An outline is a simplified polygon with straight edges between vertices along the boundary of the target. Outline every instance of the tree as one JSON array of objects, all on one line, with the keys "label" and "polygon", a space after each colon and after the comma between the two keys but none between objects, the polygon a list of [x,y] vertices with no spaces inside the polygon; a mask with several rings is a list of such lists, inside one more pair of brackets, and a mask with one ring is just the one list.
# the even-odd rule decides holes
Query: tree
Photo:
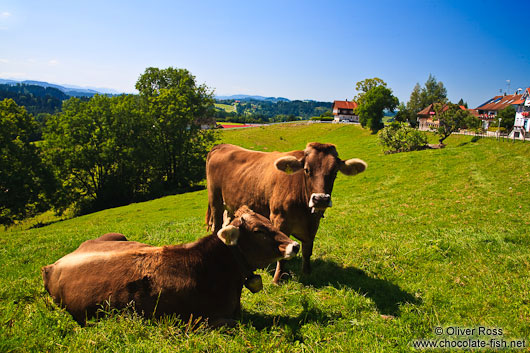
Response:
[{"label": "tree", "polygon": [[395,109],[399,102],[397,98],[392,95],[392,90],[386,87],[386,84],[380,84],[371,88],[367,92],[362,95],[358,101],[358,106],[356,110],[360,122],[363,127],[369,127],[374,134],[384,126],[382,120],[385,108],[391,111]]},{"label": "tree", "polygon": [[49,199],[54,189],[55,185],[52,174],[43,162],[40,156],[40,151],[35,144],[30,142],[32,136],[37,129],[37,124],[31,115],[23,107],[19,107],[11,98],[0,101],[0,224],[8,225],[28,217],[33,216],[49,208]]},{"label": "tree", "polygon": [[408,121],[412,127],[417,127],[417,116],[418,112],[424,108],[423,105],[421,95],[421,86],[417,82],[410,96],[409,101],[406,106],[408,115]]},{"label": "tree", "polygon": [[409,112],[406,106],[403,102],[400,102],[397,108],[398,111],[394,117],[395,121],[400,122],[407,122],[409,119]]},{"label": "tree", "polygon": [[499,119],[501,119],[500,122],[500,126],[508,131],[512,129],[514,125],[515,119],[516,110],[513,106],[509,106],[498,112],[495,122],[491,125],[496,127],[499,126]]},{"label": "tree", "polygon": [[477,120],[466,110],[462,110],[458,105],[449,102],[448,104],[435,104],[434,107],[439,124],[436,132],[440,137],[439,142],[443,147],[443,141],[453,133],[460,129],[468,127],[469,124],[474,124],[473,120]]},{"label": "tree", "polygon": [[354,98],[355,101],[357,101],[366,93],[373,88],[380,86],[386,87],[388,85],[383,80],[377,77],[373,77],[375,78],[370,78],[360,81],[356,83],[356,91],[360,92]]},{"label": "tree", "polygon": [[150,148],[150,126],[139,110],[138,98],[131,95],[125,95],[114,97],[96,95],[88,101],[72,98],[64,103],[62,112],[49,118],[46,126],[45,135],[46,156],[54,167],[57,177],[62,181],[63,189],[55,199],[55,207],[60,210],[74,204],[78,213],[83,213],[126,204],[137,199],[148,191],[148,184],[152,152]]},{"label": "tree", "polygon": [[168,69],[147,68],[137,81],[136,85],[143,102],[143,112],[152,125],[154,157],[156,175],[154,177],[162,183],[162,187],[166,189],[173,189],[187,187],[204,178],[206,156],[215,138],[215,132],[211,130],[201,130],[198,119],[214,115],[214,107],[213,92],[204,85],[197,85],[195,78],[188,70],[169,67]]},{"label": "tree", "polygon": [[467,110],[468,106],[467,102],[465,102],[462,98],[461,98],[457,104],[460,106],[464,106]]},{"label": "tree", "polygon": [[447,102],[447,90],[444,86],[442,82],[437,82],[435,77],[431,74],[430,74],[425,84],[425,87],[421,91],[420,98],[421,96],[421,101],[422,109],[433,103],[443,103]]}]

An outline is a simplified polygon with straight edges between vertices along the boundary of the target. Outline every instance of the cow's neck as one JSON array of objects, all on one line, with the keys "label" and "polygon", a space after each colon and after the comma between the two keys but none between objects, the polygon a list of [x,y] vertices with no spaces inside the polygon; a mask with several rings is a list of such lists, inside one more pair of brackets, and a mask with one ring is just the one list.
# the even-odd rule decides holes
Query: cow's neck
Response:
[{"label": "cow's neck", "polygon": [[[202,238],[194,243],[187,245],[189,251],[188,256],[187,267],[195,268],[198,270],[201,266],[207,271],[211,271],[220,270],[220,276],[229,276],[235,279],[236,277],[241,284],[246,284],[249,279],[256,279],[254,273],[255,268],[251,267],[238,246],[226,246],[217,236],[212,234],[212,235]],[[175,246],[177,252],[181,246]],[[200,261],[194,261],[197,259],[204,259]],[[168,247],[168,251],[172,246]]]}]

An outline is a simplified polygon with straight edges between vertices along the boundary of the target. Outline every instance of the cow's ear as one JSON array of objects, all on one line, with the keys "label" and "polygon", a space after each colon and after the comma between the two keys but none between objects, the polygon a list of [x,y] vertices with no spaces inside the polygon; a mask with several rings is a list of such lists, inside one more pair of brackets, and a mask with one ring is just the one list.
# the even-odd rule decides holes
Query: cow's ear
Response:
[{"label": "cow's ear", "polygon": [[275,167],[279,170],[289,174],[295,173],[299,171],[303,168],[303,163],[295,157],[293,156],[286,156],[278,159],[274,162]]},{"label": "cow's ear", "polygon": [[358,174],[362,172],[367,168],[367,164],[363,160],[354,158],[355,159],[351,159],[344,161],[340,161],[340,164],[339,169],[342,173],[346,175],[351,176]]},{"label": "cow's ear", "polygon": [[229,225],[224,227],[218,231],[217,235],[221,241],[227,245],[232,246],[236,245],[239,237],[240,231],[239,233],[239,228],[232,225]]},{"label": "cow's ear", "polygon": [[223,223],[222,227],[224,227],[230,224],[232,220],[230,216],[229,215],[227,210],[225,210],[223,214]]}]

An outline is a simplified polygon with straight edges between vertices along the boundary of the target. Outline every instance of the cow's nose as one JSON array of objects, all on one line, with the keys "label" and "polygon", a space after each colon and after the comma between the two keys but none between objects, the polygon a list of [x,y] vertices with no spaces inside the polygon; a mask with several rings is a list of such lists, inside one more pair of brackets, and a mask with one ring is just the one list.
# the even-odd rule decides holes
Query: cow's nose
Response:
[{"label": "cow's nose", "polygon": [[309,207],[314,208],[312,207],[319,208],[324,208],[331,207],[332,205],[331,200],[331,196],[330,194],[318,193],[313,193],[310,198]]},{"label": "cow's nose", "polygon": [[316,194],[314,198],[316,203],[325,203],[329,204],[329,203],[331,199],[331,195],[327,194]]},{"label": "cow's nose", "polygon": [[293,245],[292,243],[292,251],[295,253],[293,254],[297,254],[299,252],[300,248],[300,244],[296,242],[295,241]]},{"label": "cow's nose", "polygon": [[299,252],[300,248],[300,244],[296,242],[293,242],[287,246],[285,253],[285,259],[290,259],[294,257]]}]

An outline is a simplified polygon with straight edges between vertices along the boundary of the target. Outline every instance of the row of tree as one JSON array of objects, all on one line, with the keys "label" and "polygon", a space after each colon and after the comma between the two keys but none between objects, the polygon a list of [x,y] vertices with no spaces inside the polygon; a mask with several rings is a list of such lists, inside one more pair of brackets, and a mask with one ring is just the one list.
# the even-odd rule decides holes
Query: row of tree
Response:
[{"label": "row of tree", "polygon": [[261,123],[290,121],[308,119],[315,116],[319,116],[331,110],[331,103],[314,101],[302,101],[298,100],[290,101],[272,101],[249,99],[238,101],[232,100],[218,100],[219,103],[235,106],[235,112],[226,112],[225,110],[219,109],[215,112],[215,116],[218,121],[223,121],[255,123]]},{"label": "row of tree", "polygon": [[140,95],[125,95],[112,97],[95,95],[90,101],[71,98],[63,103],[61,111],[47,118],[42,141],[32,142],[31,136],[38,126],[33,116],[9,98],[0,102],[0,223],[6,225],[50,208],[62,210],[72,207],[79,213],[97,210],[146,199],[188,188],[204,178],[205,157],[215,139],[215,130],[200,130],[199,119],[213,114],[214,105],[213,94],[205,85],[198,85],[188,70],[171,68],[166,69],[148,68],[135,84]]},{"label": "row of tree", "polygon": [[[480,121],[460,106],[468,107],[466,103],[462,100],[457,104],[450,103],[447,98],[447,90],[442,82],[438,82],[433,75],[430,75],[423,88],[417,83],[412,92],[408,103],[402,103],[392,94],[392,90],[388,88],[386,82],[376,77],[357,82],[355,89],[359,92],[355,98],[358,104],[356,111],[362,126],[370,128],[374,134],[384,127],[382,120],[385,110],[393,111],[398,107],[398,111],[395,117],[395,121],[408,123],[412,127],[416,127],[418,112],[432,104],[439,124],[437,131],[440,137],[440,145],[452,133],[462,128],[476,128],[480,127]],[[394,127],[390,132],[398,130]]]}]

